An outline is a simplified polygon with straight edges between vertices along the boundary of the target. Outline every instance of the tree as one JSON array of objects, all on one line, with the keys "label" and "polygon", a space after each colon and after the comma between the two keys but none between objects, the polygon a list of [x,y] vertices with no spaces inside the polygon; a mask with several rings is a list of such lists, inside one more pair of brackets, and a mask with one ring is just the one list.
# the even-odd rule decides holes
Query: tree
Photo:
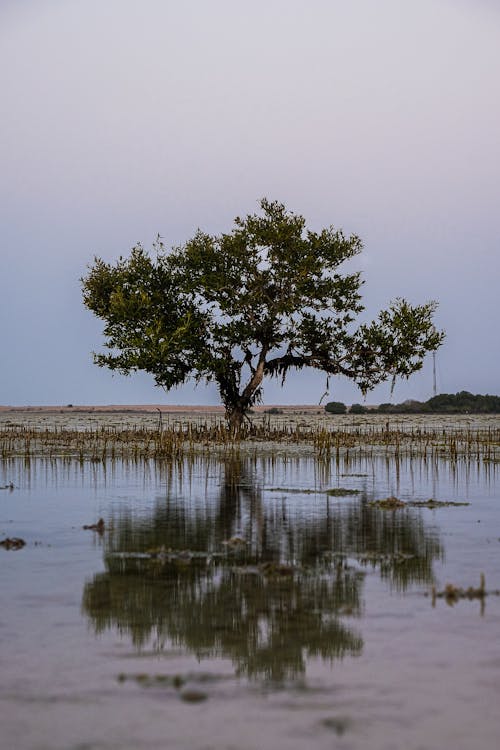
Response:
[{"label": "tree", "polygon": [[288,212],[284,205],[264,199],[260,202],[262,213],[236,219],[233,231],[214,237],[199,230],[186,244],[168,251],[158,236],[152,257],[138,244],[127,259],[122,257],[113,266],[96,257],[82,283],[84,305],[103,321],[107,352],[93,355],[96,363],[126,375],[141,369],[153,375],[156,384],[168,390],[189,380],[216,382],[231,428],[237,432],[249,408],[261,399],[264,377],[278,377],[283,384],[290,371],[309,367],[351,379],[365,392],[388,378],[407,377],[421,367],[425,354],[438,348],[444,337],[432,324],[435,302],[414,306],[398,298],[370,324],[353,325],[357,315],[362,311],[360,288],[363,282],[358,272],[339,273],[339,267],[362,251],[361,239],[330,227],[317,232],[306,229],[304,217]]},{"label": "tree", "polygon": [[351,414],[363,414],[367,413],[368,409],[363,405],[358,403],[353,403],[355,404],[352,404],[349,410],[350,415]]},{"label": "tree", "polygon": [[346,414],[347,408],[345,404],[341,402],[328,402],[325,406],[325,412],[333,414]]}]

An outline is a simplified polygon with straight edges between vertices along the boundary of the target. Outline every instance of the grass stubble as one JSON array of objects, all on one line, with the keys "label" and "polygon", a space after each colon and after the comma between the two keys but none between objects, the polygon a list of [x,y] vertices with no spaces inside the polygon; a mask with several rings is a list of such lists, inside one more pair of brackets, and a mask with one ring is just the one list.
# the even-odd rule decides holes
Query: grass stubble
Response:
[{"label": "grass stubble", "polygon": [[434,420],[428,423],[410,418],[393,421],[369,418],[347,421],[308,419],[284,419],[268,416],[247,421],[238,435],[234,435],[219,417],[191,418],[159,421],[137,418],[132,422],[128,416],[114,421],[94,419],[92,423],[82,425],[70,419],[49,424],[45,420],[25,422],[13,419],[0,421],[0,459],[41,457],[46,459],[69,458],[84,462],[102,462],[117,460],[169,460],[193,455],[232,454],[257,452],[269,455],[301,451],[321,459],[366,459],[383,456],[394,459],[418,459],[432,461],[500,463],[500,420],[476,420],[472,425],[460,419]]}]

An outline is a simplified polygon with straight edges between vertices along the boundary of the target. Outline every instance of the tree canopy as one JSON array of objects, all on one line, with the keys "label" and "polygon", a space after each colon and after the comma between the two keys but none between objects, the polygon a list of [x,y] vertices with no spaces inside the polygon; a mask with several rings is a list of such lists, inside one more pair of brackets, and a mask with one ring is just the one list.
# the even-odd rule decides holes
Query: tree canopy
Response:
[{"label": "tree canopy", "polygon": [[436,302],[413,306],[403,299],[397,299],[370,324],[354,324],[362,309],[360,289],[363,282],[359,272],[339,272],[340,266],[363,250],[360,238],[330,227],[317,232],[307,229],[304,217],[289,212],[282,203],[261,200],[261,213],[236,218],[231,232],[213,236],[199,230],[186,244],[167,251],[159,236],[150,255],[138,244],[127,257],[110,264],[97,257],[82,281],[84,305],[104,321],[105,348],[109,351],[93,355],[96,363],[126,375],[141,369],[153,375],[156,384],[168,390],[189,380],[216,382],[232,428],[237,429],[249,408],[261,399],[264,377],[277,377],[283,384],[290,370],[312,367],[331,375],[345,375],[365,392],[389,378],[408,377],[421,367],[426,353],[439,347],[445,335],[432,324]]}]

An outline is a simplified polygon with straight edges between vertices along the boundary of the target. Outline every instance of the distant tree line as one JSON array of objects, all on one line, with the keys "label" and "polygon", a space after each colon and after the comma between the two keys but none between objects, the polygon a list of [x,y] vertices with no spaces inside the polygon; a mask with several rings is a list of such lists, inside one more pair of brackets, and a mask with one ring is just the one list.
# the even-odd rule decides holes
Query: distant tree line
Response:
[{"label": "distant tree line", "polygon": [[348,413],[352,414],[375,413],[411,414],[430,413],[452,414],[467,413],[500,413],[500,396],[475,394],[465,391],[461,391],[455,394],[439,394],[424,402],[416,400],[407,400],[399,404],[383,403],[376,407],[368,407],[355,403],[348,409],[346,405],[341,402],[330,402],[326,404],[325,411],[334,414],[343,414]]}]

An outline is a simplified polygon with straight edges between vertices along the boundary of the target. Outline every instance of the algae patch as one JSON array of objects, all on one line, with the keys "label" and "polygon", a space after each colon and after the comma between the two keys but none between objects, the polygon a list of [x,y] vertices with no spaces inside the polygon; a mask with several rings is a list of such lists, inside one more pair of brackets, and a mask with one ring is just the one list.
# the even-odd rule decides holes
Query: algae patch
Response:
[{"label": "algae patch", "polygon": [[467,502],[441,501],[431,498],[426,501],[414,501],[407,504],[413,507],[419,507],[432,508],[450,507],[467,506],[471,503]]},{"label": "algae patch", "polygon": [[326,495],[333,496],[341,496],[356,495],[361,493],[361,491],[357,489],[353,489],[340,487],[338,488],[332,488],[324,491]]},{"label": "algae patch", "polygon": [[395,510],[404,507],[408,504],[394,496],[390,496],[390,497],[383,499],[375,501],[370,501],[369,505],[377,507],[384,510]]},{"label": "algae patch", "polygon": [[268,492],[279,492],[289,494],[319,494],[317,495],[325,494],[331,496],[341,496],[356,495],[361,493],[361,490],[341,487],[319,490],[321,489],[309,489],[276,487],[278,488],[268,488]]},{"label": "algae patch", "polygon": [[368,504],[385,510],[395,510],[399,508],[408,507],[427,508],[432,509],[448,507],[469,506],[470,502],[439,501],[432,498],[426,501],[410,501],[406,502],[401,500],[394,496],[391,496],[387,498],[375,501],[372,501]]}]

